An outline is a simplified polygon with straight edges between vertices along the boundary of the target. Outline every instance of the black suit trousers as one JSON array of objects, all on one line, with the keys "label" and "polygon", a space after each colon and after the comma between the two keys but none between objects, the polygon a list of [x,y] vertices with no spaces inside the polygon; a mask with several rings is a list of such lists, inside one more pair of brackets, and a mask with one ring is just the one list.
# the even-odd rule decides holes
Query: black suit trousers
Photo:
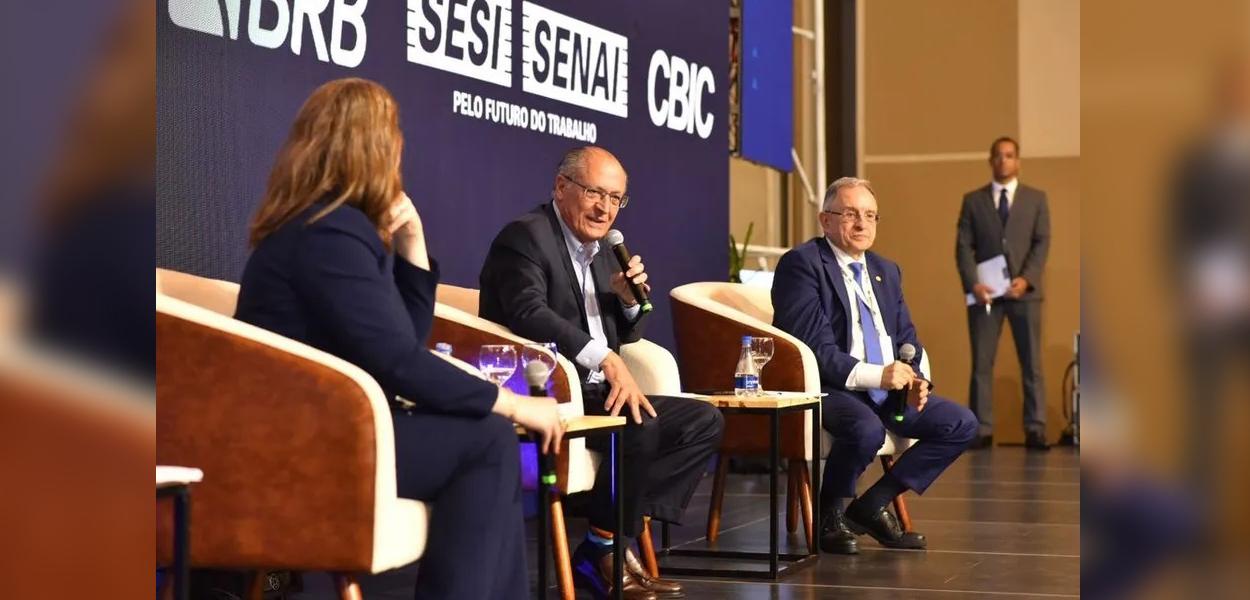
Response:
[{"label": "black suit trousers", "polygon": [[[659,417],[652,417],[644,411],[642,425],[635,423],[627,405],[619,414],[627,417],[623,450],[624,472],[624,536],[635,539],[641,531],[644,514],[663,521],[678,523],[708,465],[709,460],[718,450],[723,432],[723,417],[718,408],[697,400],[663,396],[647,396]],[[615,515],[612,510],[612,476],[610,456],[610,437],[594,436],[587,439],[588,448],[605,454],[596,475],[589,512],[590,524],[605,531],[615,531]],[[583,385],[584,410],[587,415],[605,415],[604,404],[610,388],[604,384]]]}]

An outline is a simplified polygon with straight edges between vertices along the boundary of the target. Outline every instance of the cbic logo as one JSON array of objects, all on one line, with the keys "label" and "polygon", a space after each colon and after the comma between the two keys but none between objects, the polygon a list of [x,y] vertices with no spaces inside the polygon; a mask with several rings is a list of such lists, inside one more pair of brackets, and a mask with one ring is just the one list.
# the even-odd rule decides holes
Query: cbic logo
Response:
[{"label": "cbic logo", "polygon": [[[648,71],[648,102],[649,114],[654,125],[692,134],[696,133],[701,139],[707,139],[712,133],[715,115],[703,109],[703,97],[716,92],[715,78],[710,68],[668,53],[663,50],[656,50],[652,55]],[[667,79],[667,90],[662,89],[661,78]]]},{"label": "cbic logo", "polygon": [[[331,12],[331,33],[328,46],[322,21],[322,15],[330,5],[331,0],[249,0],[247,30],[247,37],[255,45],[268,48],[278,48],[289,40],[291,51],[300,56],[304,37],[304,26],[306,22],[318,60],[350,68],[358,66],[364,58],[368,33],[362,16],[369,0],[361,0],[351,3],[346,0],[334,0]],[[230,39],[238,39],[242,0],[168,0],[168,8],[171,21],[180,27],[224,38],[228,29]],[[353,30],[355,41],[351,48],[344,47],[344,25]],[[272,24],[267,27],[261,24],[262,15]],[[224,19],[218,6],[225,6]]]}]

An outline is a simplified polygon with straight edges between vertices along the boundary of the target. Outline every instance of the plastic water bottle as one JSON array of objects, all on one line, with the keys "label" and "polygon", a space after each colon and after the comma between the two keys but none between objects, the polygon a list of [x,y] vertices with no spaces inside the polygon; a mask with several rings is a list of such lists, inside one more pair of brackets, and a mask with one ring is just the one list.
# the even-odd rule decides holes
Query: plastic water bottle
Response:
[{"label": "plastic water bottle", "polygon": [[451,357],[453,349],[449,343],[444,342],[438,342],[435,346],[434,351]]},{"label": "plastic water bottle", "polygon": [[743,336],[741,353],[735,370],[734,387],[734,392],[737,397],[753,396],[757,395],[759,390],[758,371],[751,352],[752,336]]}]

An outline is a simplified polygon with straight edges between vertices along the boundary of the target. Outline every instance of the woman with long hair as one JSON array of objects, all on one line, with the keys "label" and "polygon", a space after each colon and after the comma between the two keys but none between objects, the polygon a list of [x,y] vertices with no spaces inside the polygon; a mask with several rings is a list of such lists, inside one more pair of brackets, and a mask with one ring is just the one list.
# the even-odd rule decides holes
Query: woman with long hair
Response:
[{"label": "woman with long hair", "polygon": [[401,184],[400,163],[403,142],[395,99],[378,83],[360,79],[342,79],[326,83],[313,92],[299,112],[269,178],[265,196],[251,226],[250,241],[254,248],[243,273],[236,317],[336,355],[362,368],[378,381],[389,399],[399,396],[412,404],[393,401],[398,494],[433,504],[429,535],[416,586],[416,598],[515,598],[528,593],[517,444],[513,421],[541,435],[543,452],[558,449],[563,430],[553,399],[520,396],[472,376],[427,351],[426,340],[432,325],[438,267],[426,251],[422,222]]}]

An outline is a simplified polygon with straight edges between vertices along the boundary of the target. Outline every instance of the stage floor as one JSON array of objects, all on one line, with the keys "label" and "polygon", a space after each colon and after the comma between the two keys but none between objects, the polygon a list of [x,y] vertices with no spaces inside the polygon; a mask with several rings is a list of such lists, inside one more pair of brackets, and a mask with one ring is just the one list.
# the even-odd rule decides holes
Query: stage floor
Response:
[{"label": "stage floor", "polygon": [[[928,535],[928,552],[887,550],[866,536],[860,538],[859,556],[823,555],[815,565],[793,573],[776,582],[682,577],[689,599],[849,599],[1066,598],[1080,595],[1080,556],[1079,454],[1069,448],[1054,448],[1050,453],[1030,453],[1021,447],[1001,447],[967,452],[921,498],[909,493],[907,499],[915,530]],[[722,513],[722,531],[717,547],[723,549],[768,551],[768,500],[766,475],[730,475]],[[688,525],[671,529],[672,544],[688,548],[706,548],[703,533],[712,480],[709,476],[701,483],[688,512]],[[365,578],[361,583],[366,600],[411,599],[416,566]],[[331,600],[334,596],[327,575],[308,572],[304,577],[305,591],[292,597],[299,600]],[[782,551],[802,552],[804,542],[802,533],[786,535],[782,513]],[[585,519],[569,518],[571,548],[582,540]],[[881,470],[876,464],[862,478],[863,487],[873,483]],[[682,559],[684,565],[730,567],[732,563],[707,564],[699,559]],[[534,521],[529,522],[530,549],[534,548]],[[784,476],[779,483],[784,493]]]}]

